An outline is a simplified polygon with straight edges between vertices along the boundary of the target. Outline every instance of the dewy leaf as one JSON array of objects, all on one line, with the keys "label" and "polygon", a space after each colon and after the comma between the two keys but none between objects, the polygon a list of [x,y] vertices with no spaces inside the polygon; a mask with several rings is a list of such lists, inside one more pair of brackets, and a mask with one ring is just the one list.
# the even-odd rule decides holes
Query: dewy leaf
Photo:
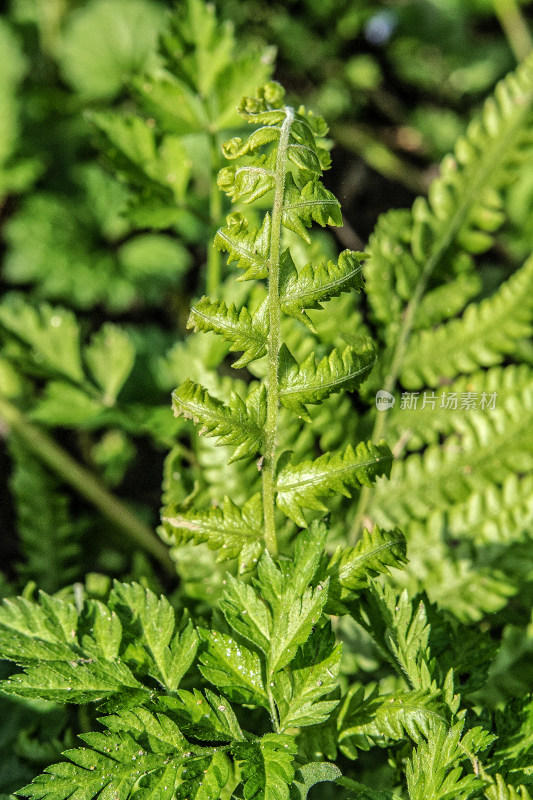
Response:
[{"label": "dewy leaf", "polygon": [[92,634],[84,633],[83,623],[74,604],[41,593],[39,605],[21,598],[5,601],[0,610],[0,651],[4,656],[26,667],[26,673],[13,675],[10,679],[2,682],[2,690],[9,694],[30,698],[38,698],[60,702],[84,703],[110,699],[117,703],[128,702],[132,698],[148,698],[151,692],[137,681],[127,664],[117,656],[121,635],[120,621],[106,607],[94,601],[88,603],[86,613],[93,621]]},{"label": "dewy leaf", "polygon": [[139,644],[144,649],[148,657],[149,673],[169,691],[175,691],[184,675],[194,661],[198,643],[198,637],[189,621],[182,631],[177,630],[176,617],[174,610],[166,598],[162,596],[158,597],[152,592],[135,583],[128,584],[115,582],[113,592],[110,598],[110,606],[120,613],[122,605],[129,617],[128,623],[134,631],[138,625]]},{"label": "dewy leaf", "polygon": [[211,748],[191,747],[180,731],[172,714],[162,713],[154,714],[144,708],[137,708],[116,716],[104,717],[101,721],[109,730],[103,733],[87,733],[80,736],[88,747],[67,750],[64,754],[69,760],[49,767],[18,793],[26,797],[47,800],[65,800],[73,796],[90,800],[97,796],[127,798],[132,796],[136,786],[147,800],[171,800],[175,797],[203,800],[208,796],[217,796],[229,778],[228,762],[223,753]]},{"label": "dewy leaf", "polygon": [[337,263],[329,261],[316,267],[310,263],[306,264],[298,274],[288,250],[281,257],[280,299],[282,310],[288,314],[311,326],[311,322],[304,309],[318,309],[322,307],[321,303],[352,289],[359,290],[363,287],[362,266],[363,253],[346,250],[339,255]]},{"label": "dewy leaf", "polygon": [[314,353],[310,354],[302,364],[298,364],[286,346],[282,345],[279,356],[280,399],[283,405],[303,417],[307,417],[306,404],[318,404],[335,392],[346,390],[352,391],[364,381],[375,363],[376,356],[372,345],[366,345],[358,350],[348,345],[344,349],[336,348],[327,356],[317,363]]},{"label": "dewy leaf", "polygon": [[280,727],[282,731],[292,727],[300,727],[319,724],[327,720],[332,711],[338,703],[338,699],[320,699],[330,694],[336,688],[341,654],[341,645],[336,642],[329,622],[313,632],[298,650],[290,665],[290,671],[282,670],[275,675],[273,692],[280,718]]},{"label": "dewy leaf", "polygon": [[132,369],[135,357],[135,348],[131,340],[126,333],[114,325],[107,323],[93,336],[90,344],[85,348],[84,355],[90,370],[97,383],[104,392],[103,401],[105,405],[113,405],[120,391]]},{"label": "dewy leaf", "polygon": [[348,487],[371,486],[376,477],[389,474],[392,462],[392,455],[387,445],[383,441],[378,444],[360,442],[355,451],[350,444],[343,453],[333,454],[326,453],[313,461],[305,461],[295,465],[291,464],[287,455],[281,463],[276,483],[277,494],[276,501],[281,510],[298,524],[304,527],[307,525],[302,509],[306,508],[321,511],[327,511],[327,506],[319,499],[339,493],[349,497]]},{"label": "dewy leaf", "polygon": [[200,655],[201,665],[200,670],[206,679],[225,692],[230,699],[240,703],[260,705],[269,709],[268,697],[263,684],[261,661],[257,653],[249,649],[226,634],[213,630],[200,629],[199,633],[206,648]]},{"label": "dewy leaf", "polygon": [[266,307],[264,303],[252,317],[245,306],[238,311],[233,303],[229,307],[222,301],[212,302],[205,296],[192,308],[187,327],[192,328],[196,331],[212,331],[223,336],[225,340],[232,342],[230,352],[243,351],[243,355],[232,365],[236,368],[243,367],[252,361],[261,357],[266,353],[267,330]]},{"label": "dewy leaf", "polygon": [[252,568],[258,559],[263,547],[263,509],[261,495],[256,493],[240,508],[226,496],[221,507],[214,507],[204,510],[187,509],[183,511],[177,507],[169,506],[163,510],[162,519],[168,542],[174,544],[192,540],[198,543],[206,541],[211,549],[219,550],[219,559],[239,558],[239,571],[244,572]]},{"label": "dewy leaf", "polygon": [[175,416],[183,416],[202,426],[198,433],[219,438],[216,445],[232,445],[237,448],[231,459],[233,461],[256,454],[261,448],[264,420],[266,413],[266,403],[264,397],[264,386],[258,387],[250,393],[245,403],[236,392],[232,393],[228,407],[212,396],[201,386],[187,379],[172,395]]},{"label": "dewy leaf", "polygon": [[293,759],[297,749],[293,736],[271,733],[262,737],[259,741],[233,745],[232,751],[236,760],[240,767],[243,790],[245,800],[289,800],[289,789],[294,777]]},{"label": "dewy leaf", "polygon": [[172,696],[168,695],[159,697],[158,704],[165,713],[171,714],[178,724],[181,731],[187,735],[203,741],[214,742],[222,742],[241,741],[245,738],[229,701],[225,698],[217,695],[209,690],[205,690],[205,696],[195,688],[192,692],[180,689]]}]

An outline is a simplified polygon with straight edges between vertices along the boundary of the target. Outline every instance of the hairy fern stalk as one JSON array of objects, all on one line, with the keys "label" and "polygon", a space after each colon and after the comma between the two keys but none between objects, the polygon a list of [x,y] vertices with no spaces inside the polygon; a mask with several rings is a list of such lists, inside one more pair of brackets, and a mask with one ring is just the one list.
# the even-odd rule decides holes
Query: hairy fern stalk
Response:
[{"label": "hairy fern stalk", "polygon": [[[6,600],[0,610],[0,655],[23,668],[1,682],[0,703],[82,705],[80,746],[72,747],[17,793],[36,800],[128,800],[306,800],[310,788],[320,783],[323,797],[410,800],[528,800],[532,783],[533,699],[529,694],[493,713],[482,699],[495,646],[489,633],[443,613],[424,596],[396,592],[386,574],[399,573],[406,560],[405,537],[395,524],[363,528],[353,546],[327,547],[329,504],[353,495],[361,510],[380,513],[365,494],[377,479],[385,487],[393,457],[385,442],[351,441],[332,451],[300,443],[315,409],[328,406],[338,393],[360,388],[376,363],[375,349],[364,336],[316,356],[314,312],[339,295],[362,288],[363,254],[345,250],[335,263],[301,263],[288,245],[287,231],[309,242],[309,227],[341,224],[339,203],[320,181],[328,162],[325,122],[305,110],[285,105],[282,87],[271,81],[241,102],[240,113],[255,128],[247,139],[233,138],[223,146],[230,165],[221,170],[219,184],[235,206],[214,242],[242,272],[239,280],[253,282],[243,307],[216,297],[202,298],[191,311],[189,327],[221,335],[239,355],[233,366],[250,370],[225,399],[190,379],[173,392],[174,413],[194,420],[202,434],[231,449],[230,460],[257,464],[249,494],[241,504],[228,495],[220,505],[194,508],[194,496],[163,509],[164,536],[169,543],[206,543],[223,559],[238,559],[238,569],[228,573],[216,613],[191,619],[187,609],[137,583],[116,583],[105,597],[95,598],[79,583],[72,592]],[[386,357],[377,367],[378,382],[385,362],[390,389],[404,366],[406,382],[425,369],[408,357],[408,333],[395,339],[403,314],[391,288],[384,308],[375,289],[371,303],[376,318],[384,317]],[[429,247],[435,270],[446,253],[453,261],[455,236],[460,229],[472,250],[481,240],[456,220],[448,235],[439,229],[440,211],[430,220],[428,206],[418,205],[412,254],[419,268]],[[380,257],[397,272],[400,296],[407,300],[406,276],[420,275],[406,256],[392,263],[382,230],[371,243],[367,283],[378,283]],[[429,267],[422,268],[418,294],[431,279]],[[387,519],[397,514],[384,498],[379,509]],[[379,769],[368,773],[367,754],[371,749]],[[334,627],[349,646],[344,661]],[[414,327],[417,308],[411,303],[408,318]],[[524,105],[515,91],[516,108]]]},{"label": "hairy fern stalk", "polygon": [[257,457],[262,481],[262,495],[251,499],[255,512],[253,528],[243,517],[237,522],[233,509],[227,515],[223,508],[209,510],[199,517],[198,512],[167,509],[163,518],[172,536],[225,546],[221,539],[227,527],[233,538],[260,551],[263,541],[272,556],[278,555],[278,509],[300,526],[306,526],[305,509],[326,511],[322,498],[338,492],[348,494],[350,488],[371,484],[376,476],[388,473],[392,457],[386,443],[350,445],[343,453],[327,453],[314,460],[295,464],[287,449],[280,454],[281,409],[306,417],[307,404],[318,404],[335,392],[356,388],[368,374],[376,357],[369,344],[336,349],[319,362],[312,353],[303,363],[298,363],[283,340],[282,317],[287,316],[311,323],[305,312],[341,293],[362,287],[362,253],[344,251],[337,262],[314,267],[309,263],[298,272],[289,250],[282,247],[283,229],[291,230],[310,243],[307,230],[314,221],[324,226],[343,224],[338,200],[321,184],[321,171],[329,165],[329,156],[321,140],[327,132],[323,120],[282,104],[282,92],[276,83],[268,83],[258,97],[245,100],[240,110],[245,119],[258,127],[246,141],[235,137],[224,144],[224,156],[237,163],[220,172],[219,184],[235,204],[254,205],[267,196],[270,204],[258,227],[253,227],[241,212],[234,212],[216,235],[215,242],[243,272],[241,280],[267,280],[267,294],[253,313],[205,297],[194,307],[188,324],[198,330],[216,332],[231,342],[231,349],[242,353],[233,366],[244,367],[265,355],[265,381],[250,383],[246,398],[234,392],[228,405],[223,405],[200,386],[188,381],[173,393],[174,413],[192,418],[201,428],[200,432],[217,438],[219,443],[237,447],[232,458]]}]

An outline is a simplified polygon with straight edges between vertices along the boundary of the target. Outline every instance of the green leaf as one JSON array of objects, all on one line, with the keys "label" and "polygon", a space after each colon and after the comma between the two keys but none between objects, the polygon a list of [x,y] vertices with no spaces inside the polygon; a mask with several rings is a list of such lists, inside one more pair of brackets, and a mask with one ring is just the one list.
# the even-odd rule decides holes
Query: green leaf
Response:
[{"label": "green leaf", "polygon": [[325,781],[334,782],[342,774],[339,768],[334,764],[327,762],[308,762],[297,769],[294,780],[291,786],[291,800],[306,800],[310,789],[317,784]]},{"label": "green leaf", "polygon": [[157,36],[163,24],[162,10],[152,3],[144,0],[98,0],[71,15],[66,26],[60,48],[60,62],[63,73],[71,85],[88,99],[113,98],[122,87],[129,76],[147,67],[152,63]]},{"label": "green leaf", "polygon": [[39,366],[70,379],[77,383],[83,381],[84,377],[81,360],[79,338],[79,326],[72,312],[58,307],[54,308],[46,304],[41,305],[38,310],[26,303],[20,295],[8,295],[0,305],[0,325],[12,335],[16,337],[30,348],[33,361]]},{"label": "green leaf", "polygon": [[275,675],[273,692],[280,718],[280,727],[282,731],[292,727],[300,727],[319,724],[327,720],[338,703],[338,699],[322,699],[336,689],[341,655],[341,644],[336,644],[330,623],[317,628],[298,650],[290,665],[290,672],[282,670]]},{"label": "green leaf", "polygon": [[259,386],[252,390],[244,402],[236,392],[232,393],[228,407],[212,396],[201,386],[187,379],[172,395],[174,414],[178,416],[183,416],[201,425],[199,434],[218,437],[217,445],[231,445],[237,447],[229,462],[254,455],[260,451],[263,437],[263,429],[266,413],[265,386]]},{"label": "green leaf", "polygon": [[310,354],[302,364],[298,364],[286,346],[282,345],[279,356],[280,399],[283,405],[303,417],[309,417],[304,404],[319,404],[333,393],[345,390],[352,391],[363,382],[375,363],[376,356],[372,345],[366,345],[358,350],[350,346],[335,349],[318,363],[314,353]]},{"label": "green leaf", "polygon": [[491,366],[502,361],[505,355],[513,354],[517,342],[531,335],[533,315],[533,258],[529,258],[513,276],[503,283],[493,295],[477,304],[469,304],[461,319],[453,319],[442,325],[413,335],[407,349],[401,373],[402,384],[407,388],[417,389],[425,385],[438,386],[444,378],[453,378],[461,372],[466,373],[477,370],[479,366]]},{"label": "green leaf", "polygon": [[287,176],[283,207],[283,225],[297,234],[310,244],[311,241],[306,229],[316,222],[322,226],[331,225],[342,226],[342,216],[339,203],[333,194],[328,190],[316,179],[309,180],[300,190],[289,172]]},{"label": "green leaf", "polygon": [[240,767],[245,800],[289,800],[289,789],[294,777],[293,759],[297,750],[294,738],[286,735],[270,733],[265,735],[257,742],[234,744],[232,750],[235,758]]},{"label": "green leaf", "polygon": [[354,547],[346,548],[339,546],[329,563],[327,569],[327,573],[330,577],[329,600],[336,604],[354,598],[354,593],[368,585],[369,580],[379,574],[389,574],[389,567],[399,568],[407,561],[406,554],[406,542],[403,534],[398,528],[388,531],[382,531],[375,525],[371,533],[365,528],[360,539]]},{"label": "green leaf", "polygon": [[364,253],[347,250],[340,253],[337,264],[331,261],[315,266],[308,262],[298,273],[295,267],[288,250],[283,253],[281,260],[280,300],[283,311],[301,321],[313,330],[312,324],[304,309],[322,309],[321,303],[352,289],[359,290],[363,287],[362,270],[362,261]]},{"label": "green leaf", "polygon": [[207,648],[200,655],[201,665],[200,670],[204,677],[227,694],[230,699],[240,703],[260,705],[269,709],[268,697],[263,684],[261,659],[256,653],[226,634],[213,630],[199,629],[200,635]]},{"label": "green leaf", "polygon": [[175,544],[192,540],[197,543],[206,541],[210,548],[219,551],[219,559],[239,558],[239,571],[244,572],[252,568],[258,559],[263,547],[263,509],[261,495],[256,493],[240,508],[225,496],[222,506],[203,510],[186,509],[182,510],[178,507],[169,506],[163,510],[162,519],[168,543]]},{"label": "green leaf", "polygon": [[103,143],[102,147],[107,158],[121,176],[125,177],[136,186],[169,205],[183,203],[191,172],[191,162],[183,143],[177,136],[167,135],[160,142],[152,123],[137,116],[105,112],[90,112],[89,119],[98,131]]},{"label": "green leaf", "polygon": [[244,736],[233,710],[228,700],[206,689],[205,696],[195,689],[191,692],[179,688],[175,696],[161,696],[157,701],[165,713],[170,713],[177,722],[181,731],[197,739],[210,742],[217,741],[227,742],[234,741],[242,741]]},{"label": "green leaf", "polygon": [[243,351],[243,355],[232,365],[236,368],[243,367],[266,354],[267,331],[266,304],[262,304],[252,317],[245,306],[238,311],[233,303],[228,307],[224,301],[211,302],[207,297],[203,297],[192,309],[187,325],[188,328],[192,328],[196,331],[213,331],[232,343],[230,348],[230,352]]},{"label": "green leaf", "polygon": [[266,278],[268,274],[268,257],[270,244],[271,222],[270,214],[266,213],[261,228],[248,230],[248,223],[241,214],[235,213],[227,218],[227,226],[220,228],[215,236],[214,245],[219,249],[228,253],[228,262],[236,262],[237,267],[246,271],[240,280],[258,279]]},{"label": "green leaf", "polygon": [[211,748],[191,747],[181,733],[172,716],[163,714],[155,715],[142,707],[118,716],[102,718],[102,722],[112,730],[104,733],[87,733],[79,736],[89,747],[68,750],[63,754],[70,760],[49,767],[18,793],[26,797],[47,800],[64,800],[73,796],[85,800],[95,797],[113,796],[125,799],[132,796],[137,784],[144,797],[167,800],[177,796],[203,800],[209,791],[217,794],[225,786],[229,776],[228,763],[224,755]]},{"label": "green leaf", "polygon": [[104,416],[106,409],[101,401],[89,395],[85,390],[63,381],[51,380],[47,384],[41,398],[38,399],[34,409],[30,413],[31,420],[50,426],[60,426],[67,427],[98,426],[104,424]]},{"label": "green leaf", "polygon": [[148,658],[149,673],[169,691],[176,690],[185,674],[194,661],[198,643],[198,637],[189,621],[181,631],[177,629],[175,612],[169,602],[162,596],[158,597],[152,592],[135,583],[128,584],[115,582],[109,605],[120,613],[121,606],[125,606],[122,615],[126,612],[129,618],[128,624],[137,634],[139,644],[144,650]]},{"label": "green leaf", "polygon": [[277,492],[276,501],[279,508],[298,524],[305,527],[307,523],[302,511],[305,508],[321,511],[329,510],[319,498],[339,494],[351,496],[347,487],[371,486],[376,477],[389,474],[393,456],[384,441],[377,444],[360,442],[355,451],[350,444],[343,453],[333,454],[326,453],[313,461],[305,461],[295,465],[289,462],[290,455],[285,454],[284,459],[280,461],[276,485]]}]

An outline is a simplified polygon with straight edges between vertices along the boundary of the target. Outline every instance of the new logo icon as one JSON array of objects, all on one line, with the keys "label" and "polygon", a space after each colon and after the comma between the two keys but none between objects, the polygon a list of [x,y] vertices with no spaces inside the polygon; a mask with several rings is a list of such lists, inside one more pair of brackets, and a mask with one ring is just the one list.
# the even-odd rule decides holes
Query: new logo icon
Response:
[{"label": "new logo icon", "polygon": [[377,409],[383,411],[393,407],[395,403],[395,397],[387,391],[383,390],[378,390],[376,394],[375,400]]}]

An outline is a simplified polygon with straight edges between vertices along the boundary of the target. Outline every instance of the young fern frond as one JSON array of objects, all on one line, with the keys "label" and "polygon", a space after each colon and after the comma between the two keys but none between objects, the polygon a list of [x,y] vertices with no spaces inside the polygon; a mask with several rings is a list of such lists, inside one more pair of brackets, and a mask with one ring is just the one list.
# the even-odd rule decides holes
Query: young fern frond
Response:
[{"label": "young fern frond", "polygon": [[[345,291],[362,288],[362,252],[344,251],[336,264],[330,261],[315,268],[309,263],[298,271],[289,249],[282,250],[282,230],[287,228],[309,242],[307,230],[315,221],[323,226],[343,224],[338,201],[321,183],[322,170],[329,165],[329,156],[321,141],[327,130],[324,121],[304,111],[284,105],[282,88],[273,82],[262,87],[255,98],[246,98],[239,108],[244,119],[259,127],[245,140],[235,137],[224,145],[225,156],[236,164],[222,169],[218,184],[234,202],[249,205],[268,195],[270,206],[258,228],[251,228],[242,213],[229,215],[227,226],[219,230],[214,243],[244,270],[242,280],[267,279],[267,296],[254,313],[204,297],[191,311],[189,325],[197,330],[212,330],[231,342],[230,350],[243,353],[233,366],[242,367],[267,354],[266,378],[259,389],[254,389],[245,402],[234,393],[229,407],[223,407],[198,386],[186,384],[174,392],[174,413],[192,417],[210,435],[218,436],[220,444],[232,444],[238,448],[232,459],[259,455],[262,486],[264,541],[272,555],[277,554],[277,508],[303,528],[308,524],[302,509],[326,512],[328,507],[319,499],[338,494],[349,496],[349,489],[371,484],[377,476],[389,473],[392,456],[386,444],[349,446],[341,453],[325,453],[312,462],[295,463],[287,451],[280,462],[280,406],[308,420],[307,405],[320,403],[334,393],[358,388],[375,363],[375,351],[366,343],[335,348],[318,362],[313,352],[300,364],[282,338],[282,317],[293,317],[314,330],[306,311],[321,308],[321,304]],[[176,538],[190,538],[184,518],[174,510],[164,514],[167,534],[173,529],[171,520],[182,519],[175,529]],[[213,545],[220,539],[201,532],[195,519],[193,537],[204,537]],[[244,545],[251,533],[244,527],[242,540]],[[228,526],[234,530],[235,516]]]}]

